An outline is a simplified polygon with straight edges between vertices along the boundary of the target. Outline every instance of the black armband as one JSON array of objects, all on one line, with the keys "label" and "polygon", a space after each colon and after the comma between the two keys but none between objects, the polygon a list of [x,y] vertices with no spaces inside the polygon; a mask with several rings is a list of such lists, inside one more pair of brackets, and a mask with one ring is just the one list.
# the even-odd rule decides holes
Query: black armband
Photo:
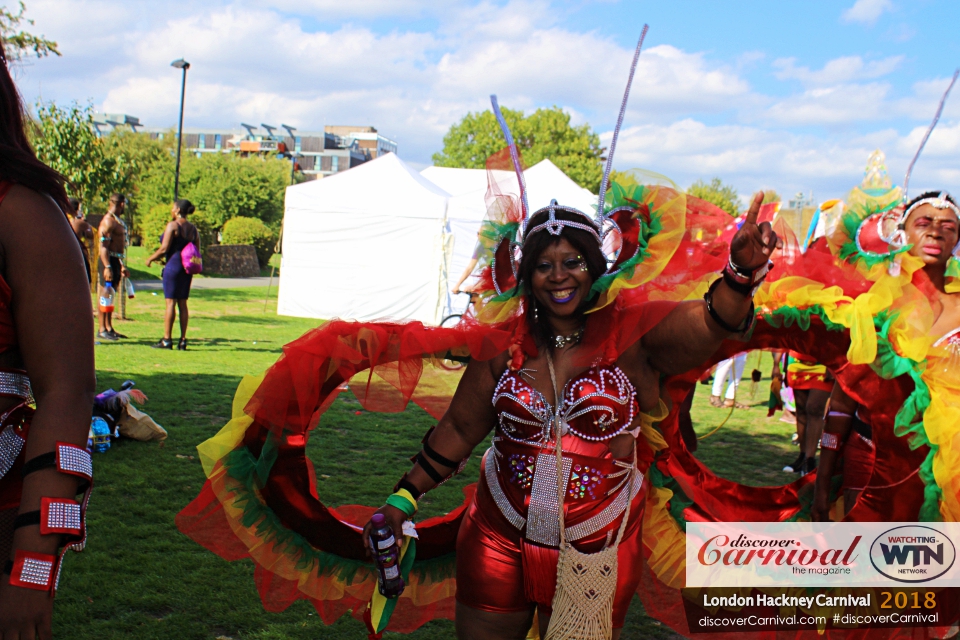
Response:
[{"label": "black armband", "polygon": [[446,478],[441,474],[435,468],[421,451],[417,453],[414,459],[414,463],[419,465],[432,480],[438,484],[442,483]]},{"label": "black armband", "polygon": [[394,487],[394,492],[404,489],[408,491],[416,501],[422,496],[424,492],[420,491],[407,477],[405,474]]},{"label": "black armband", "polygon": [[721,280],[717,278],[710,286],[708,290],[704,295],[704,299],[706,303],[707,310],[712,319],[723,329],[730,333],[745,334],[750,328],[755,318],[755,306],[751,300],[749,311],[743,321],[736,327],[730,325],[722,318],[713,306],[713,295]]},{"label": "black armband", "polygon": [[427,457],[428,457],[433,461],[446,467],[455,468],[459,466],[460,462],[450,460],[437,452],[429,445],[428,438],[424,438],[423,443],[423,450]]}]

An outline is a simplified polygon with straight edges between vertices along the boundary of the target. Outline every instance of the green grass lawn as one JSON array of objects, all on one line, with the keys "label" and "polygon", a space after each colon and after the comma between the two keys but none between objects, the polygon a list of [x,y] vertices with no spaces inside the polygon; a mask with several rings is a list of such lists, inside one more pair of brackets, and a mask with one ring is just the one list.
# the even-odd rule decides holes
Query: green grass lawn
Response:
[{"label": "green grass lawn", "polygon": [[[163,297],[142,292],[126,308],[130,319],[115,326],[130,339],[96,346],[99,388],[116,387],[129,377],[151,398],[144,409],[170,432],[165,446],[121,440],[106,454],[95,454],[96,483],[89,514],[90,539],[85,553],[68,555],[56,605],[54,636],[75,639],[132,638],[212,638],[257,639],[304,638],[365,639],[363,625],[347,616],[329,628],[322,624],[311,606],[302,600],[281,614],[264,613],[254,586],[252,562],[225,562],[177,532],[173,516],[196,496],[205,478],[194,448],[228,421],[233,394],[242,375],[262,373],[279,355],[281,346],[316,325],[316,321],[276,316],[275,288],[264,314],[265,289],[195,290],[191,298],[190,350],[184,352],[151,349],[161,335]],[[320,498],[332,506],[348,503],[380,504],[409,463],[407,459],[433,420],[416,407],[400,414],[355,414],[360,405],[346,393],[332,407],[310,441],[309,454],[316,464]],[[765,417],[764,407],[735,411],[723,428],[703,441],[699,455],[723,475],[752,484],[779,484],[791,478],[779,470],[796,455],[788,440],[793,427]],[[477,479],[478,454],[465,473],[422,500],[424,517],[447,510],[461,503],[460,487]],[[622,638],[667,638],[676,636],[646,615],[636,598]],[[728,413],[707,405],[708,388],[699,387],[693,414],[699,434],[712,430]],[[407,638],[420,640],[453,638],[453,624],[435,620]],[[756,394],[756,403],[766,399],[766,380]],[[749,381],[742,385],[741,399],[749,401]],[[755,361],[748,359],[747,374]]]}]

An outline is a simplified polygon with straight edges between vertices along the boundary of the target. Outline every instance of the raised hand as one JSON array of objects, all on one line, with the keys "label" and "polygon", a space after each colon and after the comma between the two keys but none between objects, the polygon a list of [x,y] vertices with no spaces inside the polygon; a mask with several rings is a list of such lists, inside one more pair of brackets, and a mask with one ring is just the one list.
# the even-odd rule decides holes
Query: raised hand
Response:
[{"label": "raised hand", "polygon": [[763,266],[768,260],[774,249],[782,246],[782,242],[777,236],[769,222],[764,222],[758,225],[757,220],[763,198],[763,192],[758,192],[753,199],[743,224],[732,240],[730,245],[731,259],[736,266],[744,270],[753,270]]}]

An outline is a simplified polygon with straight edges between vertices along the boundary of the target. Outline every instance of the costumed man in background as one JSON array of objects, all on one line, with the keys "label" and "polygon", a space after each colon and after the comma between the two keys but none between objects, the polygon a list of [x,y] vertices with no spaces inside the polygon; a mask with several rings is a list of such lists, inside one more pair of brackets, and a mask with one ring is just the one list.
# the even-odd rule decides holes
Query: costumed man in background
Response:
[{"label": "costumed man in background", "polygon": [[[106,284],[110,283],[115,293],[119,295],[119,286],[121,277],[129,277],[129,269],[124,265],[126,242],[126,227],[121,218],[127,201],[123,194],[116,193],[110,196],[108,211],[104,216],[98,228],[99,245],[98,274],[99,272],[100,295],[104,295]],[[126,336],[115,332],[112,321],[113,312],[101,312],[98,305],[99,332],[97,337],[102,340],[115,341]]]}]

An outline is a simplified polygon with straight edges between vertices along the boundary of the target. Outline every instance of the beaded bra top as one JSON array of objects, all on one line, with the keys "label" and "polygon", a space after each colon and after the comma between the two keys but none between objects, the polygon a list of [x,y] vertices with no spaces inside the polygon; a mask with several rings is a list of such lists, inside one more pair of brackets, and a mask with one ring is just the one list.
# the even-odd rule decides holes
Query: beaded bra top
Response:
[{"label": "beaded bra top", "polygon": [[[599,442],[611,439],[629,427],[639,410],[634,387],[622,370],[615,366],[607,367],[593,367],[573,378],[565,385],[562,395],[561,426],[563,435],[571,433],[585,440]],[[523,375],[529,375],[528,370],[515,371],[507,370],[500,379],[494,391],[492,402],[498,414],[498,429],[506,439],[521,443],[542,446],[553,440],[554,409],[542,394],[523,379]]]}]

